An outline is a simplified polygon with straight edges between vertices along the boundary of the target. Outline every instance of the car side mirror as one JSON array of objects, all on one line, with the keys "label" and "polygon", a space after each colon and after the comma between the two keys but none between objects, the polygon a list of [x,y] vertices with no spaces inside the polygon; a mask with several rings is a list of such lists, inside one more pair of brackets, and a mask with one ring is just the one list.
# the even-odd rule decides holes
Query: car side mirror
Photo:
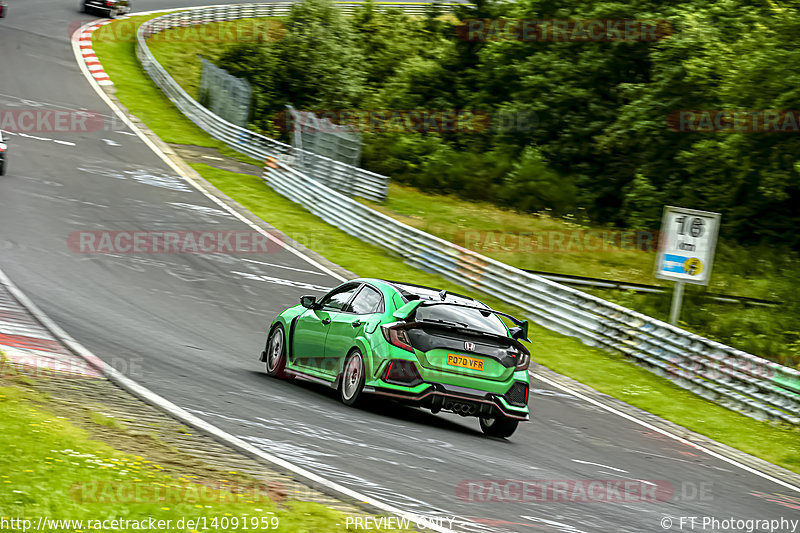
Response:
[{"label": "car side mirror", "polygon": [[314,309],[316,306],[316,297],[314,296],[302,296],[300,299],[300,304],[305,308],[310,309]]}]

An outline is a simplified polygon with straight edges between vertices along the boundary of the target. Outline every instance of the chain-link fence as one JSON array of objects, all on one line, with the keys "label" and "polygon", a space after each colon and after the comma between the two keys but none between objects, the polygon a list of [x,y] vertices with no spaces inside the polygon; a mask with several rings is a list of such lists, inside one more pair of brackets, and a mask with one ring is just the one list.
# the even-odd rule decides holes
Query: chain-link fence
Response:
[{"label": "chain-link fence", "polygon": [[299,163],[305,167],[314,166],[316,158],[305,157],[301,154],[308,152],[353,166],[359,166],[361,150],[361,135],[349,125],[336,125],[328,118],[318,118],[313,112],[299,111],[290,105],[287,105],[289,113],[287,117],[290,121],[289,128],[292,132],[292,144],[299,155]]},{"label": "chain-link fence", "polygon": [[251,88],[249,83],[245,80],[234,76],[205,59],[202,58],[202,69],[201,84],[199,92],[199,103],[220,117],[233,124],[246,127],[248,122],[251,96]]}]

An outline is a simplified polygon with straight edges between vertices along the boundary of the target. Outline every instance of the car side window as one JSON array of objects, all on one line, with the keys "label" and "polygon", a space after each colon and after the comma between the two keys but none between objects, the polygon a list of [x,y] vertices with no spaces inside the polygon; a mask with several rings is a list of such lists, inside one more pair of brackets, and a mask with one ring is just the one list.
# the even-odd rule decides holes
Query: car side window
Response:
[{"label": "car side window", "polygon": [[320,306],[323,310],[334,311],[340,311],[344,308],[358,288],[358,284],[351,286],[346,286],[335,292],[329,294],[320,302]]},{"label": "car side window", "polygon": [[362,289],[358,294],[349,307],[349,311],[358,314],[368,314],[383,311],[383,299],[381,293],[370,286],[364,285]]}]

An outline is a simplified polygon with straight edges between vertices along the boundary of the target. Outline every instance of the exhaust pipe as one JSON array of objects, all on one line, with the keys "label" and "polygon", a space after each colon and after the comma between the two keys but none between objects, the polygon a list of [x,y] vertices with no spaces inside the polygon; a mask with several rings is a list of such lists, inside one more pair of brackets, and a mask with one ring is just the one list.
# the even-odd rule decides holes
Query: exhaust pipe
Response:
[{"label": "exhaust pipe", "polygon": [[456,404],[456,408],[455,409],[458,414],[462,416],[469,416],[472,412],[472,406],[468,404]]}]

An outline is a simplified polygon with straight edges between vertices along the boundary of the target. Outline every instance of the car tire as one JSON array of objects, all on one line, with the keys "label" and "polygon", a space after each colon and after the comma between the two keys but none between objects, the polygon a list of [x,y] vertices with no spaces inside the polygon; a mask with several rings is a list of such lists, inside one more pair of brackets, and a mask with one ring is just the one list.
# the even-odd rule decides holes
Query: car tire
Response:
[{"label": "car tire", "polygon": [[266,359],[265,364],[267,374],[273,377],[280,378],[285,378],[286,352],[286,337],[284,329],[282,325],[279,324],[272,329],[268,339],[265,350]]},{"label": "car tire", "polygon": [[5,169],[6,165],[5,162],[0,162],[0,176],[5,175]]},{"label": "car tire", "polygon": [[113,8],[109,10],[108,17],[110,19],[116,19],[119,13],[117,8]]},{"label": "car tire", "polygon": [[363,390],[365,382],[365,370],[363,357],[359,349],[356,348],[350,352],[345,362],[339,386],[339,393],[340,399],[345,405],[354,406],[359,403],[363,395]]},{"label": "car tire", "polygon": [[520,421],[501,416],[491,418],[487,417],[480,417],[480,426],[484,434],[494,437],[503,438],[510,437],[517,429],[519,422]]}]

